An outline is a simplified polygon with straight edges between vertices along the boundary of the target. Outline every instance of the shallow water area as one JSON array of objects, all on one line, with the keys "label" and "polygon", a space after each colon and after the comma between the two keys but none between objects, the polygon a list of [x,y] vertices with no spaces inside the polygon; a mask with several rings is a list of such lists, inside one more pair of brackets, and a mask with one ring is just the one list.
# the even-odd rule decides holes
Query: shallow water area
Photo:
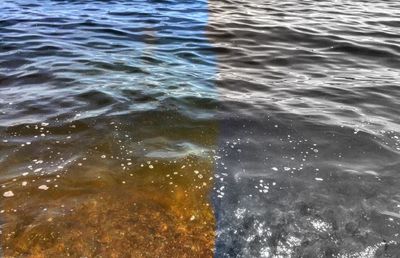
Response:
[{"label": "shallow water area", "polygon": [[8,0],[0,3],[0,197],[1,253],[6,257],[86,256],[91,257],[277,257],[400,257],[400,101],[400,46],[399,33],[400,5],[394,1],[299,1],[223,0],[219,1],[91,0]]},{"label": "shallow water area", "polygon": [[4,1],[0,5],[0,130],[1,240],[2,254],[7,257],[25,256],[30,257],[66,256],[79,257],[119,257],[124,256],[145,257],[209,257],[213,255],[215,224],[210,193],[212,189],[216,127],[213,117],[215,113],[215,90],[212,83],[215,61],[204,30],[207,19],[206,2],[154,1],[17,1]]},{"label": "shallow water area", "polygon": [[399,187],[400,154],[399,57],[399,4],[394,1],[226,1],[210,1],[209,37],[213,40],[218,62],[217,87],[220,93],[218,152],[219,159],[215,171],[217,177],[214,195],[217,230],[216,257],[398,257],[400,253],[400,210]]},{"label": "shallow water area", "polygon": [[[52,255],[74,256],[78,255],[118,257],[128,254],[138,257],[171,256],[178,255],[182,257],[212,257],[215,233],[214,217],[209,200],[209,193],[213,183],[213,153],[201,148],[184,148],[179,145],[163,146],[160,138],[167,139],[170,135],[158,133],[158,140],[133,141],[124,125],[120,122],[110,122],[103,127],[104,138],[92,137],[94,128],[73,123],[68,126],[68,135],[74,135],[78,130],[82,136],[74,138],[58,134],[64,129],[47,125],[39,128],[45,128],[51,143],[46,144],[47,148],[36,148],[44,140],[15,148],[9,148],[15,151],[7,157],[8,170],[18,170],[7,178],[3,178],[1,184],[4,190],[11,191],[13,196],[4,198],[1,208],[2,222],[2,242],[3,252],[6,257],[13,257],[21,255],[32,257],[46,257]],[[30,125],[19,131],[19,138],[23,134],[27,134],[34,125]],[[106,132],[116,133],[108,138]],[[14,145],[9,140],[7,145]],[[141,135],[136,131],[135,137]],[[27,165],[24,170],[22,163]],[[75,149],[79,146],[79,152]]]}]

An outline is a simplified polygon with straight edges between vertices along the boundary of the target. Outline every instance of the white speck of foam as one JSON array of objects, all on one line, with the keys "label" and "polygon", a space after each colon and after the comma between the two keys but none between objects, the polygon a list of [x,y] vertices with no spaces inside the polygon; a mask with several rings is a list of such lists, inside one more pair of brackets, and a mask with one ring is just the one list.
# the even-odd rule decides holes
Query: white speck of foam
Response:
[{"label": "white speck of foam", "polygon": [[13,197],[14,195],[15,194],[11,191],[7,191],[3,193],[3,197]]},{"label": "white speck of foam", "polygon": [[46,185],[40,185],[38,188],[38,189],[43,190],[47,190],[50,188]]}]

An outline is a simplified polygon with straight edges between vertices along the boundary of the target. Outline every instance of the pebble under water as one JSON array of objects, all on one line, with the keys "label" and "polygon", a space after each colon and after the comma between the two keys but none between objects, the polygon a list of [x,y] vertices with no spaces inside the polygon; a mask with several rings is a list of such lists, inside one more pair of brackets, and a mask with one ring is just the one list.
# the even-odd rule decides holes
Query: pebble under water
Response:
[{"label": "pebble under water", "polygon": [[0,3],[0,248],[3,257],[330,257],[400,257],[400,85],[400,5],[394,1],[340,0],[336,1],[158,0],[7,0]]}]

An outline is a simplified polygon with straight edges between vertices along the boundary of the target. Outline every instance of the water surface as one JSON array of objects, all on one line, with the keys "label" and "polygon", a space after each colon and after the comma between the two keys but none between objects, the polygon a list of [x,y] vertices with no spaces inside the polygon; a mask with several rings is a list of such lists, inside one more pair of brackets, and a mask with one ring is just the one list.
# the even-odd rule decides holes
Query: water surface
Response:
[{"label": "water surface", "polygon": [[45,257],[49,256],[98,257],[394,257],[400,256],[400,176],[399,66],[400,44],[400,6],[394,1],[143,1],[58,1],[54,0],[36,1],[8,0],[0,4],[0,117],[1,252],[6,257]]}]

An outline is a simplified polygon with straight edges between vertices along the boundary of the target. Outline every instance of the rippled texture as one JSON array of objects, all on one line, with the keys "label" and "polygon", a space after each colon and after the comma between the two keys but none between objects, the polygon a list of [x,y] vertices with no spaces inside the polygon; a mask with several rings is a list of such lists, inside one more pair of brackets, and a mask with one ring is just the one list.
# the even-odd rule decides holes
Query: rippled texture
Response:
[{"label": "rippled texture", "polygon": [[400,255],[399,235],[400,201],[399,183],[400,153],[399,129],[400,91],[398,83],[400,52],[399,30],[400,6],[394,1],[257,1],[211,1],[209,34],[218,53],[218,66],[217,83],[222,103],[219,144],[221,157],[216,173],[225,180],[218,182],[216,188],[225,194],[215,193],[217,226],[216,257],[396,257]]},{"label": "rippled texture", "polygon": [[144,0],[126,1],[9,0],[0,3],[0,178],[2,193],[0,206],[1,252],[6,257],[46,257],[50,256],[95,257],[241,257],[398,257],[400,253],[400,176],[399,66],[400,54],[400,5],[393,1],[168,1]]},{"label": "rippled texture", "polygon": [[1,244],[5,257],[25,256],[32,257],[120,257],[127,254],[136,257],[212,257],[215,234],[215,221],[209,196],[213,182],[213,150],[215,146],[216,124],[214,120],[216,94],[213,82],[215,71],[215,58],[205,32],[208,15],[206,2],[176,1],[10,1],[1,3],[0,81],[1,89],[1,157],[0,162],[2,192],[1,213],[2,229]]}]

